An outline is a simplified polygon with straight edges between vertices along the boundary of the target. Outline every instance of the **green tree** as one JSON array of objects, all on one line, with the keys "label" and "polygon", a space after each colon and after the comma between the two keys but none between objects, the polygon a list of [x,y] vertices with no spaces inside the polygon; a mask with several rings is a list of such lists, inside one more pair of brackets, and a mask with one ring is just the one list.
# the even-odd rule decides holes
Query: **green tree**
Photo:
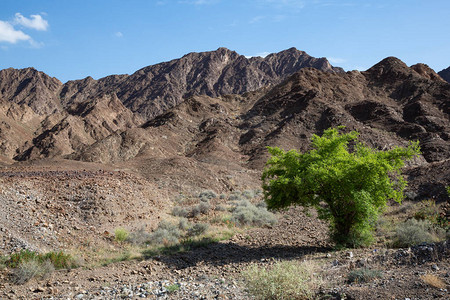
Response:
[{"label": "green tree", "polygon": [[[370,148],[357,141],[359,132],[342,133],[337,129],[331,128],[324,131],[322,136],[312,135],[312,150],[304,153],[295,150],[291,150],[286,152],[276,147],[268,147],[269,152],[272,156],[268,161],[262,176],[264,195],[268,208],[274,210],[283,209],[293,205],[300,205],[306,208],[316,208],[320,218],[330,221],[331,236],[337,245],[356,247],[370,244],[373,239],[372,235],[373,227],[378,215],[386,205],[387,199],[392,199],[400,203],[403,198],[403,191],[407,183],[399,173],[404,164],[404,160],[409,159],[420,153],[418,142],[413,142],[406,148],[397,147],[386,151],[379,151]],[[354,145],[349,152],[349,141]]]}]

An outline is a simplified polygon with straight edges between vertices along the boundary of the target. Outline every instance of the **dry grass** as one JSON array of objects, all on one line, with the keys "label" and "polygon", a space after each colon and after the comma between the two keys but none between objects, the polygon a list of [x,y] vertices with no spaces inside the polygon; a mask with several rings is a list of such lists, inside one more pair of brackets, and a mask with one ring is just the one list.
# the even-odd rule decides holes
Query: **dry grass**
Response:
[{"label": "dry grass", "polygon": [[438,277],[432,274],[425,274],[427,275],[423,275],[420,277],[423,282],[427,284],[436,288],[442,289],[446,288],[446,284]]},{"label": "dry grass", "polygon": [[296,261],[285,261],[276,263],[272,266],[268,267],[253,265],[242,273],[245,280],[248,291],[257,299],[313,299],[316,290],[320,284],[320,280],[315,273],[317,266],[313,263],[309,261],[299,263]]}]

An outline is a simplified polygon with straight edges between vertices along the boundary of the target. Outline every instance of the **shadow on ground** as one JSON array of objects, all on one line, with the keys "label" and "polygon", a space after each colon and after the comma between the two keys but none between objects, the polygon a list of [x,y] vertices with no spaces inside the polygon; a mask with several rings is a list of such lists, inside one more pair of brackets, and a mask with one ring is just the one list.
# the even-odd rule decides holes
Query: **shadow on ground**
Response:
[{"label": "shadow on ground", "polygon": [[[311,246],[260,246],[254,247],[245,245],[241,245],[231,242],[215,242],[211,243],[203,243],[192,245],[188,251],[171,254],[165,254],[156,256],[150,252],[144,252],[144,257],[148,258],[152,258],[162,262],[171,268],[182,269],[192,267],[202,263],[212,266],[223,266],[238,263],[247,263],[267,260],[270,259],[298,259],[303,257],[308,254],[329,252],[332,248]],[[170,248],[168,252],[170,253]]]}]

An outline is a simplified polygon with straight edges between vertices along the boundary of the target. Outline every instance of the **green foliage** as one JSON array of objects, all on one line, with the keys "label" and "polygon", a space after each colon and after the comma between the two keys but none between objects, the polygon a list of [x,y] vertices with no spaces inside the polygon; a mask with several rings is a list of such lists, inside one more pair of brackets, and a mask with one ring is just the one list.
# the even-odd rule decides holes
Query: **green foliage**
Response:
[{"label": "green foliage", "polygon": [[430,221],[424,220],[409,219],[405,222],[397,226],[394,237],[394,243],[393,243],[395,247],[408,247],[420,244],[425,242],[430,243],[439,241],[440,239],[444,239],[445,233],[443,229],[438,228],[434,228]]},{"label": "green foliage", "polygon": [[35,277],[43,277],[51,273],[55,269],[66,269],[76,267],[76,265],[71,255],[60,252],[49,252],[43,254],[28,250],[20,250],[22,251],[10,255],[7,259],[3,259],[5,266],[13,269],[12,274],[12,281],[18,284],[22,284]]},{"label": "green foliage", "polygon": [[171,285],[170,285],[165,288],[167,292],[167,293],[171,294],[174,293],[180,289],[180,285],[176,283]]},{"label": "green foliage", "polygon": [[[312,150],[304,153],[295,150],[291,150],[286,152],[278,148],[267,148],[272,156],[269,160],[262,176],[264,195],[265,200],[269,209],[283,209],[293,205],[300,205],[306,208],[313,207],[317,210],[321,219],[329,220],[332,238],[338,245],[355,247],[365,245],[371,242],[373,227],[378,215],[385,206],[389,198],[401,203],[406,182],[400,174],[400,170],[404,164],[404,160],[409,159],[420,153],[418,143],[414,142],[407,148],[396,148],[386,151],[379,151],[370,148],[357,141],[358,133],[354,131],[347,133],[340,133],[337,129],[331,128],[324,131],[322,136],[313,135],[312,140]],[[353,151],[349,151],[349,142],[354,143]]]},{"label": "green foliage", "polygon": [[76,265],[71,255],[61,252],[50,252],[42,254],[32,251],[26,249],[16,253],[11,254],[9,258],[5,263],[6,266],[12,268],[17,268],[21,264],[25,262],[34,261],[41,264],[48,261],[57,269],[71,268],[76,266]]},{"label": "green foliage", "polygon": [[446,230],[450,230],[450,222],[445,216],[440,214],[439,209],[434,200],[430,199],[421,202],[418,205],[417,211],[414,214],[414,218],[418,220],[426,220],[430,221],[433,225],[438,226]]},{"label": "green foliage", "polygon": [[55,269],[68,269],[74,267],[75,265],[74,261],[71,255],[63,253],[64,252],[60,251],[58,252],[50,252],[40,255],[40,260],[43,261],[47,261],[51,262]]},{"label": "green foliage", "polygon": [[314,295],[314,289],[316,288],[318,281],[315,277],[313,267],[304,262],[300,264],[296,262],[284,261],[275,264],[270,268],[253,265],[243,272],[243,276],[246,282],[248,290],[256,299],[312,299]]},{"label": "green foliage", "polygon": [[267,210],[265,206],[256,206],[247,200],[242,200],[237,202],[232,212],[231,220],[230,221],[235,224],[240,225],[269,226],[273,226],[277,221],[275,215]]},{"label": "green foliage", "polygon": [[122,242],[126,241],[129,235],[129,233],[126,229],[122,228],[116,228],[114,232],[115,236],[115,240],[118,242]]},{"label": "green foliage", "polygon": [[382,276],[382,272],[378,270],[374,270],[367,268],[361,268],[350,271],[347,278],[349,283],[365,283],[373,280],[376,278],[381,278]]},{"label": "green foliage", "polygon": [[9,259],[6,262],[6,266],[12,268],[17,268],[20,263],[34,260],[38,260],[39,255],[37,252],[28,250],[29,249],[25,249],[18,252],[14,253],[10,255]]}]

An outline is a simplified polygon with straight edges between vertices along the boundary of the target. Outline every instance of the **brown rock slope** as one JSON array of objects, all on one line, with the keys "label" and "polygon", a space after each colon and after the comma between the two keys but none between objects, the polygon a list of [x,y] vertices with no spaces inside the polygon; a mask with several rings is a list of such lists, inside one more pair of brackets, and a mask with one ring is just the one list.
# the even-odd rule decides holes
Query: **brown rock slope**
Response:
[{"label": "brown rock slope", "polygon": [[[365,72],[356,71],[339,74],[328,73],[313,69],[303,69],[272,89],[262,89],[252,93],[217,98],[203,97],[193,97],[140,127],[107,137],[78,153],[75,157],[80,160],[104,162],[117,162],[123,159],[131,159],[139,168],[149,164],[153,160],[165,160],[172,174],[190,174],[189,168],[179,167],[188,162],[192,165],[202,165],[201,171],[232,165],[247,170],[261,170],[267,158],[266,146],[277,146],[287,149],[308,150],[310,135],[320,133],[325,129],[332,126],[344,125],[361,133],[361,140],[378,149],[387,149],[396,146],[406,146],[410,140],[419,140],[424,155],[414,161],[411,166],[425,166],[429,163],[439,164],[442,174],[433,178],[439,178],[436,184],[440,197],[444,197],[444,186],[449,184],[448,160],[450,151],[449,133],[450,129],[449,113],[450,85],[442,81],[433,71],[422,66],[407,67],[403,62],[391,56]],[[222,188],[233,186],[221,176],[215,180],[223,183]],[[415,172],[432,180],[433,176]]]},{"label": "brown rock slope", "polygon": [[0,70],[0,98],[19,104],[25,104],[32,108],[37,114],[44,115],[61,110],[61,105],[59,99],[58,92],[62,85],[60,81],[32,68],[21,69],[19,70],[10,68],[8,69]]},{"label": "brown rock slope", "polygon": [[17,160],[25,160],[69,155],[76,151],[79,151],[99,140],[104,138],[117,131],[122,131],[128,128],[135,127],[142,123],[142,119],[124,107],[115,95],[103,95],[103,96],[81,103],[71,105],[67,110],[60,113],[51,114],[42,121],[39,127],[34,133],[35,137],[26,144],[27,148],[13,158]]},{"label": "brown rock slope", "polygon": [[325,58],[314,58],[304,52],[293,48],[277,53],[271,54],[264,58],[258,57],[248,58],[225,48],[220,48],[215,51],[196,53],[190,53],[178,59],[146,67],[137,71],[131,75],[109,76],[96,81],[89,77],[81,80],[67,82],[62,89],[60,95],[63,104],[82,101],[99,93],[115,93],[127,108],[148,118],[156,116],[182,102],[184,98],[194,95],[206,95],[214,97],[227,94],[237,94],[258,89],[264,86],[278,83],[283,79],[305,67],[312,67],[329,72],[344,72],[341,68],[332,67]]},{"label": "brown rock slope", "polygon": [[438,71],[438,75],[442,76],[440,77],[442,78],[446,81],[450,83],[450,67],[449,67],[445,69],[440,71],[439,73]]}]

